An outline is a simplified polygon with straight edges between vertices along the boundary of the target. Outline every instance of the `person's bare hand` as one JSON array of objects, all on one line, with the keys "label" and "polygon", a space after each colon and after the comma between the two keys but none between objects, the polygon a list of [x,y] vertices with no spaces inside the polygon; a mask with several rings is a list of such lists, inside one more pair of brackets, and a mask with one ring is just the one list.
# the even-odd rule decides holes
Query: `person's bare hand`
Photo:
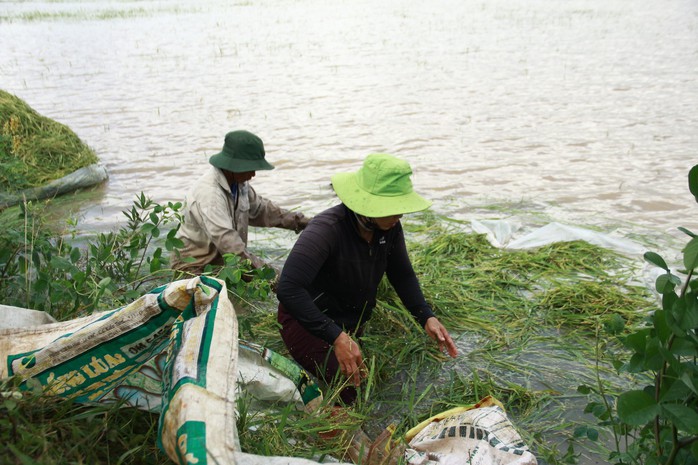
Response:
[{"label": "person's bare hand", "polygon": [[429,336],[437,342],[440,350],[454,358],[456,357],[458,352],[456,347],[448,332],[441,322],[435,317],[430,317],[425,324],[425,330]]},{"label": "person's bare hand", "polygon": [[334,352],[339,364],[340,369],[343,375],[346,376],[353,385],[358,387],[365,376],[362,354],[358,344],[346,333],[342,331],[333,344]]},{"label": "person's bare hand", "polygon": [[257,256],[251,253],[247,252],[245,258],[249,259],[251,262],[251,264],[254,269],[258,269],[269,265],[260,258]]}]

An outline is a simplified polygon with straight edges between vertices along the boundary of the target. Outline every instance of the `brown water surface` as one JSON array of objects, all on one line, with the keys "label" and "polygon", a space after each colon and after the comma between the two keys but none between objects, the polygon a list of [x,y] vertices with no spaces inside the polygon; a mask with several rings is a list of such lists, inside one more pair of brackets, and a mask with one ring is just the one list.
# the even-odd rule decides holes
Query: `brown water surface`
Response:
[{"label": "brown water surface", "polygon": [[40,112],[69,125],[97,152],[112,176],[95,201],[81,207],[84,227],[102,229],[124,220],[120,213],[141,190],[158,201],[179,200],[206,165],[208,157],[220,149],[226,131],[244,127],[262,136],[275,171],[259,173],[254,183],[259,192],[288,207],[314,214],[335,202],[327,184],[332,173],[357,169],[366,153],[388,151],[411,161],[416,189],[434,201],[434,210],[460,219],[481,218],[480,205],[518,203],[521,210],[538,210],[554,220],[611,229],[669,231],[680,225],[696,228],[696,207],[687,192],[686,173],[698,160],[698,4],[693,1],[446,1],[271,1],[239,2],[178,0],[167,2],[3,2],[0,6],[0,87],[21,97]]}]

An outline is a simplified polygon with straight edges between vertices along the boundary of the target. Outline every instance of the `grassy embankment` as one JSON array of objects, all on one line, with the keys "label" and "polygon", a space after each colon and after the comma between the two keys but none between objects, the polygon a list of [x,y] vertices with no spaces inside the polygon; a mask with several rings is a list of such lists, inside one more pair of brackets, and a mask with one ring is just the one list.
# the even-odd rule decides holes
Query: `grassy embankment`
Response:
[{"label": "grassy embankment", "polygon": [[0,191],[15,193],[28,188],[41,186],[48,182],[62,177],[78,169],[97,162],[98,158],[92,149],[82,142],[70,128],[56,121],[39,114],[18,97],[0,89]]}]

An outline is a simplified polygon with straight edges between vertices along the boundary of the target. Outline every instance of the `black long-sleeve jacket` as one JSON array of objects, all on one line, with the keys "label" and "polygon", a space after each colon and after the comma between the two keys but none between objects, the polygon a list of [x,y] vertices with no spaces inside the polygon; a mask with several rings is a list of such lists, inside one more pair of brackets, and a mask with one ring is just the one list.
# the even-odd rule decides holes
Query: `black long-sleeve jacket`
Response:
[{"label": "black long-sleeve jacket", "polygon": [[286,260],[277,288],[277,295],[284,308],[311,333],[332,344],[343,329],[355,331],[370,318],[376,303],[376,293],[382,277],[386,274],[391,284],[406,307],[423,327],[429,317],[434,316],[432,310],[425,300],[407,253],[402,227],[400,223],[387,231],[375,230],[372,242],[368,243],[359,235],[356,215],[341,203],[314,217],[300,236]]}]

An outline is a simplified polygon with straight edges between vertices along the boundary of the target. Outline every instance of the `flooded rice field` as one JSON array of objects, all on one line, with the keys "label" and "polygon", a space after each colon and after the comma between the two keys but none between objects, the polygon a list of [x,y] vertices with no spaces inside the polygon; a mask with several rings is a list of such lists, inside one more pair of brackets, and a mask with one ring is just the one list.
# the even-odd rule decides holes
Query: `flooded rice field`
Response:
[{"label": "flooded rice field", "polygon": [[122,219],[120,213],[141,190],[158,201],[178,200],[222,145],[224,133],[242,127],[262,136],[275,171],[262,173],[253,181],[259,192],[289,207],[315,214],[335,202],[328,185],[331,173],[356,169],[367,153],[384,150],[411,161],[416,189],[434,201],[434,210],[461,219],[480,217],[479,205],[513,205],[517,210],[542,212],[554,220],[611,229],[669,231],[680,225],[696,227],[695,206],[687,195],[686,173],[698,160],[698,4],[691,1],[604,2],[600,1],[407,1],[369,2],[271,1],[237,2],[180,0],[168,2],[3,2],[0,6],[0,72],[2,88],[26,100],[34,109],[68,125],[99,154],[111,178],[81,210],[85,227],[101,228]]},{"label": "flooded rice field", "polygon": [[687,172],[698,160],[698,5],[695,1],[507,0],[368,1],[270,0],[231,2],[219,0],[0,2],[0,87],[22,98],[37,111],[68,125],[96,152],[110,173],[109,181],[75,204],[83,229],[104,231],[124,221],[121,213],[141,191],[159,202],[182,200],[187,189],[206,168],[208,157],[220,150],[226,131],[245,128],[261,136],[276,170],[259,173],[252,183],[260,194],[312,215],[337,202],[328,185],[331,173],[356,170],[368,152],[390,152],[411,162],[415,189],[434,202],[433,210],[458,220],[515,218],[531,225],[553,221],[578,225],[648,242],[676,234],[677,225],[698,231],[697,207],[687,189]]}]

